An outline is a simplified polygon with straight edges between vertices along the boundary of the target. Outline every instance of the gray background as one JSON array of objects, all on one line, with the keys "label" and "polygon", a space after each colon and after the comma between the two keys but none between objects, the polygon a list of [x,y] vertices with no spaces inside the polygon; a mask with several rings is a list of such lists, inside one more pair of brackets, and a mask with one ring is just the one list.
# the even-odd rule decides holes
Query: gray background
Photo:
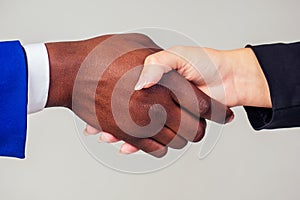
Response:
[{"label": "gray background", "polygon": [[[181,159],[171,166],[158,172],[144,175],[132,175],[116,172],[99,164],[85,151],[77,136],[71,112],[64,109],[49,109],[29,117],[28,127],[27,158],[23,160],[0,158],[0,199],[10,200],[21,199],[25,200],[46,199],[133,199],[204,199],[208,200],[227,199],[255,199],[259,200],[272,199],[300,199],[300,169],[300,138],[299,129],[292,129],[256,132],[252,130],[242,108],[235,108],[236,120],[224,128],[222,137],[212,154],[204,160],[198,160],[199,145],[191,148]],[[195,39],[202,45],[222,49],[240,48],[249,43],[254,44],[282,41],[288,42],[300,40],[299,32],[300,4],[298,0],[279,1],[273,0],[257,0],[197,1],[188,0],[177,2],[173,0],[131,1],[70,1],[54,0],[50,1],[30,0],[24,1],[0,0],[0,40],[20,39],[24,44],[38,42],[81,39],[111,32],[116,32],[148,26],[168,28],[180,31]]]}]

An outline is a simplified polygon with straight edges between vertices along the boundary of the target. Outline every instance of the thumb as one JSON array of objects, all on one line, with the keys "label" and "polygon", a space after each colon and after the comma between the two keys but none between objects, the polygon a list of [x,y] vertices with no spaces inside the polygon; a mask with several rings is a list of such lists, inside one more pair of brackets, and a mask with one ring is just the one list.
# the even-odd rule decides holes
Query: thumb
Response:
[{"label": "thumb", "polygon": [[144,88],[148,88],[154,85],[159,82],[162,77],[164,73],[167,73],[173,69],[177,69],[179,67],[178,65],[180,58],[174,54],[166,50],[164,50],[148,56],[145,60],[143,69],[140,76],[138,81],[135,87],[135,90],[140,90]]}]

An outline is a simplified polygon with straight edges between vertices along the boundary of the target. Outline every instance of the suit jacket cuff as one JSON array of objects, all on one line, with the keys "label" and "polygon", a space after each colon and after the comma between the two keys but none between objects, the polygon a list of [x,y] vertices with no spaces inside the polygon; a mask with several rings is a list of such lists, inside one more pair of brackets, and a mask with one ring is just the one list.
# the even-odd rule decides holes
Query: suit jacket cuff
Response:
[{"label": "suit jacket cuff", "polygon": [[296,127],[300,126],[300,74],[300,43],[284,44],[277,44],[254,46],[246,46],[253,50],[262,68],[269,86],[272,104],[272,109],[253,107],[245,107],[248,117],[253,128],[257,130],[264,129],[284,128],[291,127]]}]

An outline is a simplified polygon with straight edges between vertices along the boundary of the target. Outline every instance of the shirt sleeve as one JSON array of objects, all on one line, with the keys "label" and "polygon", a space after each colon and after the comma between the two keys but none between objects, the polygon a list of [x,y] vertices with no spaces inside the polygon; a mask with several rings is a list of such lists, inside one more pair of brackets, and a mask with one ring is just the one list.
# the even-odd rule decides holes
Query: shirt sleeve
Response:
[{"label": "shirt sleeve", "polygon": [[253,50],[261,66],[269,86],[272,104],[272,108],[245,107],[249,120],[254,129],[258,130],[265,129],[285,128],[292,127],[300,127],[300,42],[287,44],[275,44],[255,46],[246,46]]},{"label": "shirt sleeve", "polygon": [[10,42],[0,42],[0,156],[5,156],[21,158],[25,158],[26,129],[27,121],[27,71],[25,54],[20,42],[16,41]]},{"label": "shirt sleeve", "polygon": [[28,111],[27,109],[28,114],[40,111],[45,107],[47,100],[48,96],[49,84],[49,60],[47,50],[45,44],[39,43],[41,44],[34,44],[24,45],[24,47],[27,59],[28,75]]}]

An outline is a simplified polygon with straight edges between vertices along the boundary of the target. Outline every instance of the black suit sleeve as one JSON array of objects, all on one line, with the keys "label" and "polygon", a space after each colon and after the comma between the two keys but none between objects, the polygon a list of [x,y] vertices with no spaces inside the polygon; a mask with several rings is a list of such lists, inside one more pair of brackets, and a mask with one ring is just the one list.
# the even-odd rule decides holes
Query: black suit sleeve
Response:
[{"label": "black suit sleeve", "polygon": [[255,46],[246,46],[253,50],[261,66],[267,80],[270,89],[270,93],[272,104],[272,108],[245,107],[249,120],[255,130],[280,128],[295,127],[300,127],[300,42],[289,44],[275,44]]}]

